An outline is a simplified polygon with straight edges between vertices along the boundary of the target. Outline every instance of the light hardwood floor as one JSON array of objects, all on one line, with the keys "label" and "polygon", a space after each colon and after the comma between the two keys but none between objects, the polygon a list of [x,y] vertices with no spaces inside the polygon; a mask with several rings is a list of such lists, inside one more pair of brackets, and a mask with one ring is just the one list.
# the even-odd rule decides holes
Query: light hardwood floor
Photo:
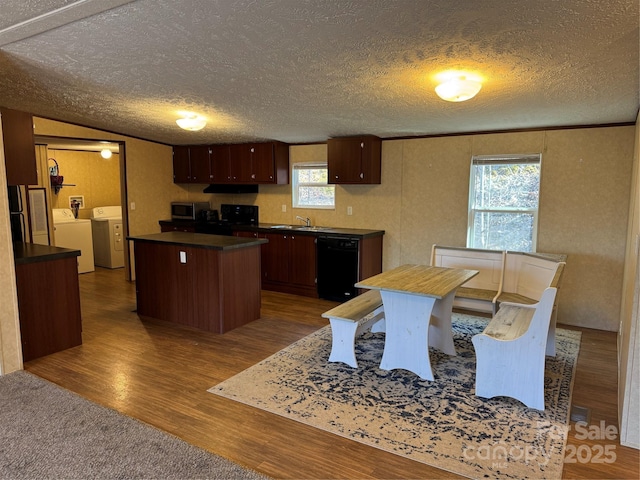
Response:
[{"label": "light hardwood floor", "polygon": [[[84,345],[28,362],[25,369],[94,401],[155,426],[200,447],[275,478],[456,478],[452,474],[208,393],[206,389],[241,371],[328,323],[319,315],[337,303],[263,291],[261,319],[220,336],[154,321],[141,321],[136,314],[135,285],[125,281],[123,271],[98,268],[94,273],[81,274],[80,278]],[[616,333],[584,330],[572,403],[591,409],[590,425],[617,425],[616,361]],[[608,444],[614,444],[615,463],[580,462],[564,465],[563,478],[639,478],[639,458],[637,450],[620,446],[618,440],[578,440],[572,430],[568,444],[579,448],[583,458]]]}]

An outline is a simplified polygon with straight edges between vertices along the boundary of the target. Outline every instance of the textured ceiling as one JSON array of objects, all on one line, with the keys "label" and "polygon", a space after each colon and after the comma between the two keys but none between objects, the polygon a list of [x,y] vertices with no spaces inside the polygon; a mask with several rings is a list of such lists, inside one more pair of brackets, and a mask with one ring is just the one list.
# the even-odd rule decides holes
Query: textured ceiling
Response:
[{"label": "textured ceiling", "polygon": [[[639,0],[180,0],[78,0],[3,0],[0,18],[0,105],[32,112],[38,115],[171,144],[234,142],[258,139],[275,139],[293,143],[324,141],[329,137],[368,133],[388,137],[527,128],[634,122],[639,108]],[[464,103],[448,103],[436,97],[434,75],[444,70],[463,68],[480,74],[486,81],[477,97]],[[197,111],[208,118],[208,125],[198,133],[180,130],[174,122],[181,110]]]}]

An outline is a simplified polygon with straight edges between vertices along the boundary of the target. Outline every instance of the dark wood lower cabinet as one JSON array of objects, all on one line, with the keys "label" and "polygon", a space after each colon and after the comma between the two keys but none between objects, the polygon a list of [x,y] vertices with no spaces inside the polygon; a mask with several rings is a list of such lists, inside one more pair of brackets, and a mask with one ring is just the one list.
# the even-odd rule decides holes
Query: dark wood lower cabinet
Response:
[{"label": "dark wood lower cabinet", "polygon": [[[222,333],[260,318],[260,245],[226,250],[220,250],[165,243],[148,242],[136,240],[134,244],[136,267],[137,315],[181,324],[216,333]],[[184,263],[180,261],[183,255]]]},{"label": "dark wood lower cabinet", "polygon": [[16,280],[23,356],[24,362],[82,344],[82,327],[77,262],[76,256],[62,259],[35,262],[16,265]]},{"label": "dark wood lower cabinet", "polygon": [[307,235],[298,235],[290,233],[269,233],[245,231],[235,231],[234,235],[239,237],[260,238],[266,238],[269,242],[262,245],[262,258],[261,262],[262,274],[262,288],[267,290],[318,298],[316,279],[317,275],[316,256],[316,245],[315,236]]}]

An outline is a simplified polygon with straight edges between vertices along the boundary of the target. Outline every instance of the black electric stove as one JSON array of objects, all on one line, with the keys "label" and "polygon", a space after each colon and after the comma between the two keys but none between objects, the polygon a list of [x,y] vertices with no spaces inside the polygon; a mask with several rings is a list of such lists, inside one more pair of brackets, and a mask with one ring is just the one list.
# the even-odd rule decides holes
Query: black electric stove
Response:
[{"label": "black electric stove", "polygon": [[258,206],[246,205],[222,204],[220,210],[220,219],[216,221],[200,222],[196,225],[196,232],[201,233],[232,236],[234,226],[258,226],[259,222],[259,211]]}]

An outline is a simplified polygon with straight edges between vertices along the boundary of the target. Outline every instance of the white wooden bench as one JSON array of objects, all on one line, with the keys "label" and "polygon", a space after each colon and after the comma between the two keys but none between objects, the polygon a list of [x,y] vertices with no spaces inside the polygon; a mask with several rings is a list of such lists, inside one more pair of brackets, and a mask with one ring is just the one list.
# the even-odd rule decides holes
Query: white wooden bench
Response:
[{"label": "white wooden bench", "polygon": [[376,331],[384,331],[384,313],[381,296],[379,290],[370,290],[345,302],[322,314],[322,317],[330,319],[332,335],[332,346],[329,362],[343,362],[352,367],[357,368],[358,364],[355,355],[355,342],[356,336],[369,329]]},{"label": "white wooden bench", "polygon": [[[478,249],[446,246],[434,244],[432,248],[431,265],[436,266],[479,270],[479,274],[461,287],[457,289],[453,306],[458,308],[491,313],[495,315],[501,303],[508,302],[524,304],[533,304],[539,301],[544,290],[548,287],[559,288],[565,265],[566,255],[558,255]],[[557,301],[553,310],[546,353],[550,356],[555,356],[555,332],[557,320]]]},{"label": "white wooden bench", "polygon": [[545,353],[550,322],[557,289],[550,287],[545,289],[539,302],[529,305],[504,302],[499,310],[482,333],[474,336],[472,340],[476,354],[476,396],[491,398],[497,396],[513,397],[533,409],[544,410],[544,383]]},{"label": "white wooden bench", "polygon": [[480,272],[456,291],[453,307],[496,314],[497,306],[497,299],[502,287],[505,252],[498,250],[489,250],[460,247],[451,247],[434,244],[432,248],[431,266],[476,270]]},{"label": "white wooden bench", "polygon": [[[565,264],[554,257],[550,257],[543,254],[516,252],[506,252],[504,266],[504,277],[501,290],[497,298],[499,308],[505,302],[524,304],[535,304],[541,299],[543,293],[548,287],[559,288]],[[550,356],[556,356],[555,341],[555,334],[557,319],[557,294],[550,323],[546,354]]]}]

